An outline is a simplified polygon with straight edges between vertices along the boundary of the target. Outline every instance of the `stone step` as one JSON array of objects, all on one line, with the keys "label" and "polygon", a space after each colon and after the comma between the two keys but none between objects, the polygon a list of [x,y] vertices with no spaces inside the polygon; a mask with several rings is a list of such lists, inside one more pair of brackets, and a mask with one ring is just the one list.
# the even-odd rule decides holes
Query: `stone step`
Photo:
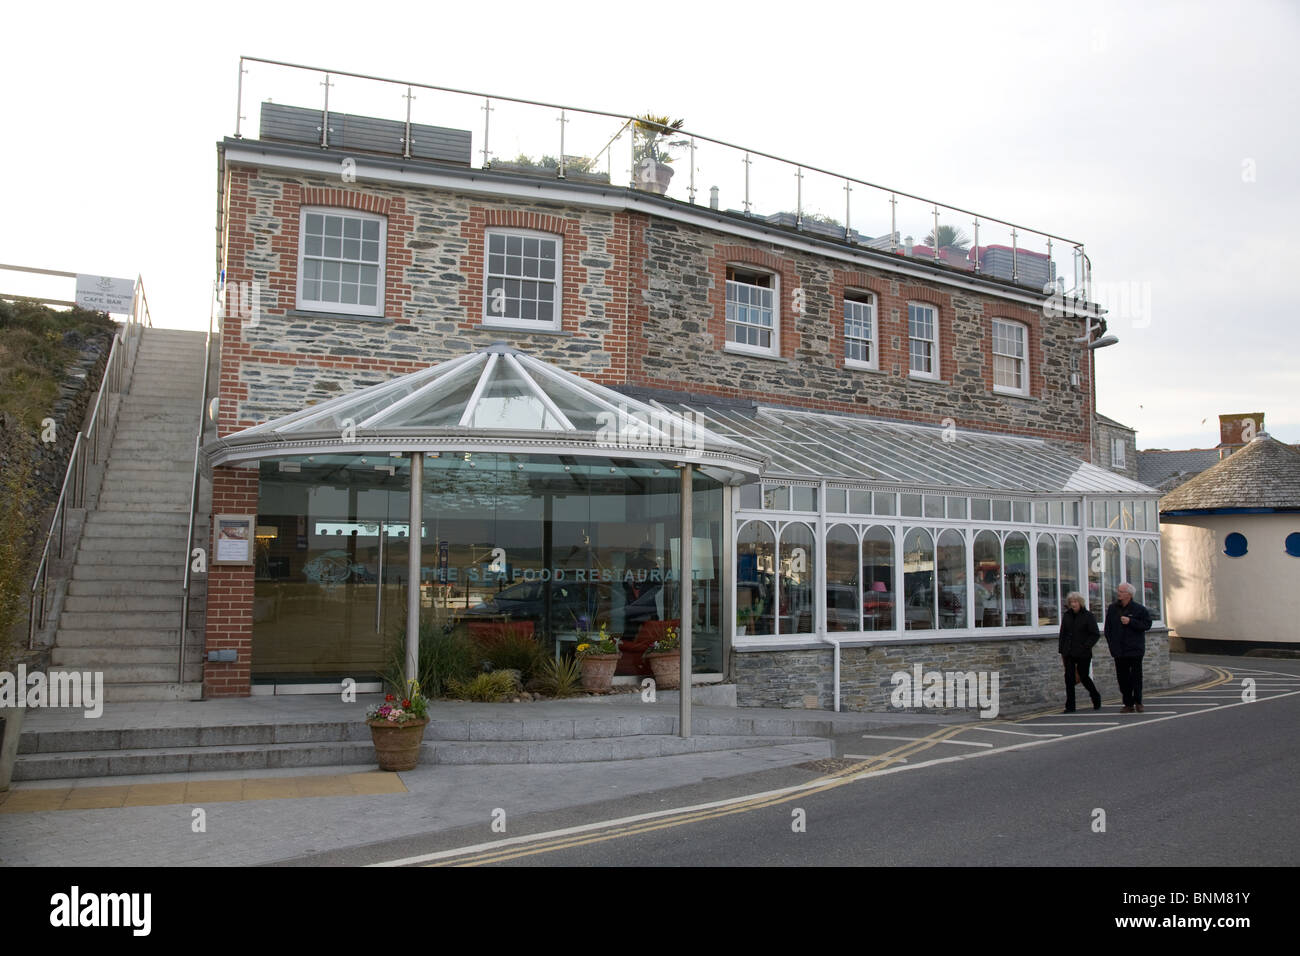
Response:
[{"label": "stone step", "polygon": [[178,626],[180,608],[173,610],[119,611],[63,611],[59,620],[59,630],[60,634],[70,631],[81,630],[100,631],[107,627],[122,629],[161,629]]},{"label": "stone step", "polygon": [[101,503],[100,511],[106,513],[112,512],[123,515],[161,511],[173,513],[179,508],[182,514],[188,503],[188,496],[184,499],[166,503],[152,502],[121,502]]},{"label": "stone step", "polygon": [[[138,581],[91,581],[75,580],[68,583],[68,599],[75,596],[83,597],[130,595],[138,595],[144,597],[169,597],[175,595],[178,603],[181,599],[181,590],[180,583]],[[206,580],[204,575],[196,575],[191,578],[191,599],[206,592]]]},{"label": "stone step", "polygon": [[[83,549],[78,554],[77,565],[87,567],[93,566],[116,565],[128,567],[138,567],[166,563],[174,559],[180,565],[184,556],[184,534],[168,539],[175,547],[168,547],[155,544],[156,539],[131,539],[135,546],[129,550]],[[111,539],[93,539],[97,542]]]},{"label": "stone step", "polygon": [[127,486],[111,488],[102,491],[99,500],[100,507],[106,510],[114,510],[117,505],[152,504],[159,506],[171,506],[176,509],[187,508],[190,500],[190,487],[160,484],[150,488],[136,488]]},{"label": "stone step", "polygon": [[148,629],[140,628],[105,627],[97,630],[67,630],[60,628],[56,640],[56,646],[64,648],[158,646],[170,645],[174,647],[178,645],[179,623],[179,612],[170,619],[169,627]]},{"label": "stone step", "polygon": [[[52,666],[65,669],[88,670],[100,670],[111,665],[144,664],[171,665],[173,675],[178,655],[178,645],[165,645],[57,647],[51,649]],[[185,652],[187,665],[200,665],[204,658],[204,648],[200,642],[188,643]]]},{"label": "stone step", "polygon": [[[90,515],[83,533],[83,539],[99,537],[118,538],[138,537],[152,538],[164,533],[170,537],[179,536],[183,538],[188,521],[188,511],[184,507],[171,511],[158,511],[146,522],[142,520],[124,520],[121,515],[115,515],[103,512],[95,512]],[[196,518],[195,527],[201,526]]]},{"label": "stone step", "polygon": [[99,557],[104,554],[110,557],[123,551],[141,551],[144,544],[148,544],[147,554],[170,554],[173,550],[178,559],[185,553],[185,533],[183,528],[178,528],[167,534],[159,533],[149,538],[133,537],[91,537],[83,538],[79,549],[80,560],[84,560],[88,563],[107,563]]},{"label": "stone step", "polygon": [[172,595],[156,596],[136,594],[108,595],[80,595],[70,594],[65,599],[63,613],[146,612],[180,612],[182,600],[179,588]]},{"label": "stone step", "polygon": [[151,581],[175,581],[179,583],[183,579],[184,569],[179,559],[165,564],[159,563],[164,556],[158,555],[154,557],[155,562],[147,565],[131,566],[88,564],[77,563],[73,569],[72,580],[128,580]]},{"label": "stone step", "polygon": [[[240,770],[259,770],[311,766],[375,766],[373,742],[364,740],[187,747],[20,753],[15,763],[13,780],[27,780]],[[426,765],[565,763],[633,759],[797,744],[819,749],[823,756],[833,756],[833,741],[775,737],[638,735],[602,741],[590,740],[460,743],[423,741],[420,761]],[[148,731],[121,731],[126,734]]]}]

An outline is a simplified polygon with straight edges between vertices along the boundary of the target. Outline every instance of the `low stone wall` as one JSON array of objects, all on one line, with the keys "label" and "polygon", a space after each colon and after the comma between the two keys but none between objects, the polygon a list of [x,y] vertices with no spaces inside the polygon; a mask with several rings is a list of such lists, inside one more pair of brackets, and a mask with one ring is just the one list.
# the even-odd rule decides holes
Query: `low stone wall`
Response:
[{"label": "low stone wall", "polygon": [[[1000,714],[1015,710],[1064,704],[1063,668],[1057,650],[1057,636],[1042,636],[847,647],[841,649],[840,676],[841,710],[876,712],[946,712],[943,708],[895,707],[891,701],[896,671],[912,673],[918,663],[923,671],[997,672]],[[733,650],[732,659],[738,706],[826,709],[834,708],[834,647],[788,650]],[[1148,634],[1143,670],[1144,690],[1170,686],[1168,629],[1152,629]],[[1104,698],[1119,697],[1114,665],[1103,638],[1095,650],[1093,661],[1094,681]],[[1090,706],[1087,695],[1080,685],[1076,702],[1082,709]],[[970,714],[970,709],[946,711]]]}]

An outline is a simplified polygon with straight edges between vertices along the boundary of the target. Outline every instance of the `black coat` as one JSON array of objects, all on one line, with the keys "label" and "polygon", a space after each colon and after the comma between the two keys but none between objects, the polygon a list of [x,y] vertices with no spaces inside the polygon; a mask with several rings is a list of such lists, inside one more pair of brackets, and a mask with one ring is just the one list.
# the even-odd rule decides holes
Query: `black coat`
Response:
[{"label": "black coat", "polygon": [[1100,640],[1100,633],[1094,614],[1084,606],[1077,614],[1067,606],[1062,616],[1058,645],[1059,653],[1064,656],[1079,658],[1090,658],[1094,645]]},{"label": "black coat", "polygon": [[[1143,658],[1145,651],[1145,633],[1152,625],[1152,620],[1148,609],[1132,599],[1127,607],[1122,607],[1118,601],[1110,605],[1106,611],[1104,632],[1112,657],[1117,658]],[[1122,624],[1120,618],[1127,615],[1130,619],[1129,625]]]}]

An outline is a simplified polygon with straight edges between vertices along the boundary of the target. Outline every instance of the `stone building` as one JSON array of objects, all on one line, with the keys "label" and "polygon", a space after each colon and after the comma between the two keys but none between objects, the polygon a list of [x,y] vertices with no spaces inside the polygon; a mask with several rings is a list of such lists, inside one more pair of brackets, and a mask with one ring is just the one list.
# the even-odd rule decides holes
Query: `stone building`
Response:
[{"label": "stone building", "polygon": [[[581,629],[601,623],[625,639],[623,672],[635,679],[647,633],[682,618],[680,472],[694,472],[690,607],[696,681],[733,684],[740,705],[888,709],[891,672],[912,668],[999,671],[1003,707],[1057,696],[1056,634],[1063,595],[1080,589],[1098,612],[1121,580],[1136,583],[1153,608],[1151,682],[1167,681],[1167,636],[1160,617],[1159,531],[1153,490],[1093,460],[1095,396],[1080,333],[1105,322],[1087,299],[1081,247],[1048,237],[1021,262],[1030,232],[1010,225],[1006,242],[990,235],[998,221],[979,217],[972,252],[956,265],[900,247],[885,192],[878,229],[748,212],[778,199],[749,192],[750,153],[736,149],[734,171],[746,170],[743,212],[695,202],[708,174],[704,136],[673,132],[679,165],[670,186],[649,160],[657,131],[624,116],[600,162],[506,167],[470,131],[262,104],[260,136],[219,142],[219,257],[227,300],[221,332],[218,438],[204,450],[213,480],[213,515],[251,516],[257,558],[211,568],[205,641],[235,659],[205,664],[205,691],[212,696],[268,692],[275,687],[334,689],[342,677],[372,678],[417,586],[421,613],[454,628],[507,618],[560,655]],[[1068,315],[1046,308],[1042,275],[1068,275],[1073,255],[1077,280]],[[421,488],[420,569],[407,562],[413,473]],[[836,188],[852,199],[876,187],[845,177]],[[928,203],[916,234],[942,214]],[[996,247],[999,259],[983,270],[980,251]]]}]

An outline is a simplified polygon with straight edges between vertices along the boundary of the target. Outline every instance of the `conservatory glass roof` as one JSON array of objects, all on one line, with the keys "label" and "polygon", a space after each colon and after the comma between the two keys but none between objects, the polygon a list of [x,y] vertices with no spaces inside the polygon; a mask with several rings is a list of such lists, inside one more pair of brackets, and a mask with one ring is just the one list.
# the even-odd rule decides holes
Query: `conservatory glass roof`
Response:
[{"label": "conservatory glass roof", "polygon": [[726,407],[698,404],[669,404],[665,409],[698,414],[708,429],[767,455],[771,462],[763,477],[868,481],[910,486],[1033,493],[1078,493],[1154,495],[1154,490],[1126,477],[1082,461],[1051,447],[1043,440],[875,420],[862,417],[766,407]]},{"label": "conservatory glass roof", "polygon": [[499,343],[488,348],[258,424],[209,443],[203,448],[207,466],[308,452],[435,450],[449,448],[491,451],[541,450],[575,454],[609,454],[616,451],[626,457],[649,457],[714,466],[731,472],[733,481],[761,473],[767,462],[762,454],[702,427],[700,418],[650,406]]}]

